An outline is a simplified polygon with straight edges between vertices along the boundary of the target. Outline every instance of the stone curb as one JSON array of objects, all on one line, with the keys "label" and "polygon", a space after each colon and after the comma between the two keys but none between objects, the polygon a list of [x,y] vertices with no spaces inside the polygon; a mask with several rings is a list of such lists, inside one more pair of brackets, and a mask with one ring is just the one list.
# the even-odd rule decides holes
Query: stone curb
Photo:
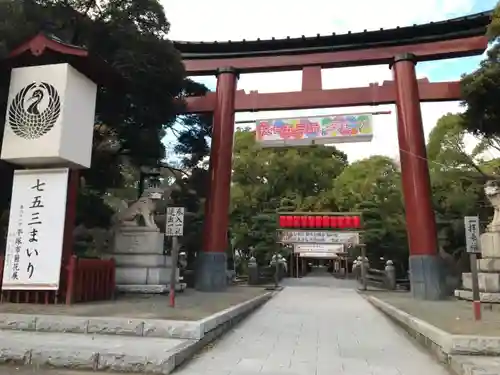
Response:
[{"label": "stone curb", "polygon": [[201,335],[198,339],[203,337],[207,332],[211,331],[217,327],[233,319],[239,315],[244,314],[247,310],[251,310],[269,300],[273,295],[272,291],[256,297],[252,299],[240,304],[224,310],[198,321],[201,327]]},{"label": "stone curb", "polygon": [[408,333],[437,355],[441,361],[448,363],[448,356],[453,355],[476,355],[491,356],[500,355],[500,337],[491,336],[461,335],[451,334],[398,309],[391,305],[373,296],[365,296],[368,301],[405,329]]},{"label": "stone curb", "polygon": [[456,374],[465,375],[496,375],[500,374],[500,361],[495,361],[495,359],[492,360],[493,357],[484,357],[460,355],[450,357],[450,362],[449,366]]},{"label": "stone curb", "polygon": [[127,353],[112,351],[101,352],[93,350],[87,347],[60,347],[32,346],[28,341],[24,344],[15,344],[0,348],[0,363],[6,363],[31,366],[35,368],[41,367],[62,368],[76,370],[108,371],[123,372],[143,372],[155,374],[168,374],[174,370],[176,356],[181,355],[190,349],[190,347],[196,343],[194,340],[188,340],[179,344],[171,350],[164,352],[160,357],[156,354],[143,355],[132,353]]},{"label": "stone curb", "polygon": [[[29,340],[24,345],[10,346],[6,348],[0,347],[0,363],[13,363],[21,365],[29,365],[35,367],[46,367],[65,368],[77,370],[109,371],[122,372],[140,372],[167,375],[184,363],[206,345],[226,332],[270,299],[274,293],[266,293],[266,294],[220,312],[197,322],[200,328],[201,337],[197,339],[190,339],[180,343],[170,350],[163,353],[159,356],[152,353],[145,356],[134,353],[96,352],[88,348],[62,348],[30,347]],[[54,331],[58,333],[65,331]]]},{"label": "stone curb", "polygon": [[252,299],[228,308],[201,320],[195,321],[185,321],[150,319],[144,319],[105,317],[87,317],[63,315],[4,314],[0,314],[0,330],[12,330],[46,332],[117,335],[198,340],[202,338],[204,334],[217,326],[255,306],[263,303],[272,297],[272,293],[266,293]]},{"label": "stone curb", "polygon": [[451,335],[444,331],[430,324],[396,308],[393,306],[377,298],[370,296],[364,296],[368,301],[406,331],[409,335],[415,339],[421,344],[428,349],[437,357],[440,362],[447,364],[451,346]]}]

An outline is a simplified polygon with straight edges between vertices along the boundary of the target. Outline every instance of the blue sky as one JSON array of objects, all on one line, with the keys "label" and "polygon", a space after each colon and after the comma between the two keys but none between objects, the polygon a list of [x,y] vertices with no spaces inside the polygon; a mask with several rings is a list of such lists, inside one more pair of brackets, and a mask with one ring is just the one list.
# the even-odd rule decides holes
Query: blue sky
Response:
[{"label": "blue sky", "polygon": [[[306,3],[297,2],[297,7],[291,7],[289,0],[254,0],[250,3],[231,0],[196,0],[168,1],[163,2],[171,26],[171,40],[203,41],[277,38],[337,33],[412,25],[443,20],[489,10],[496,4],[496,0],[351,0],[347,2],[339,2],[328,0],[310,0]],[[387,106],[346,108],[294,111],[281,111],[254,113],[238,113],[235,120],[250,120],[258,118],[286,117],[380,110],[390,110],[393,114],[374,117],[374,140],[368,144],[349,144],[338,146],[348,154],[349,160],[357,160],[376,154],[399,158],[397,139],[395,109],[393,105]],[[365,86],[372,82],[380,82],[392,79],[391,73],[387,66],[362,67],[323,70],[323,89]],[[281,73],[247,74],[240,77],[238,88],[246,91],[275,92],[300,91],[300,72],[279,72]],[[462,74],[473,71],[481,60],[481,56],[424,63],[417,65],[418,78],[426,77],[433,81],[458,80]],[[424,130],[427,135],[441,116],[449,112],[456,112],[462,110],[458,102],[422,104]],[[204,83],[211,89],[215,88],[215,77],[198,77],[197,80]],[[170,145],[174,139],[170,135],[165,141]]]},{"label": "blue sky", "polygon": [[[438,81],[455,80],[463,74],[473,72],[477,67],[482,58],[481,56],[475,56],[466,58],[447,60],[440,62],[428,62],[420,65],[425,67],[430,65],[429,79],[433,81]],[[477,13],[491,10],[497,2],[497,0],[474,0],[470,11],[465,13],[464,15]]]}]

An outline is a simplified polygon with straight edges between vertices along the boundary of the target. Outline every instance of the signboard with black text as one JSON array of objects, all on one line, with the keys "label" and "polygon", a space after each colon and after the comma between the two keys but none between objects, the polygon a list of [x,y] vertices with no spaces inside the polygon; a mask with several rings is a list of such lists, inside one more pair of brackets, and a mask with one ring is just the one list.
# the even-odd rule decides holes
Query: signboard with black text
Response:
[{"label": "signboard with black text", "polygon": [[57,290],[59,286],[66,210],[66,204],[69,169],[24,170],[15,170],[8,229],[2,285],[2,290]]}]

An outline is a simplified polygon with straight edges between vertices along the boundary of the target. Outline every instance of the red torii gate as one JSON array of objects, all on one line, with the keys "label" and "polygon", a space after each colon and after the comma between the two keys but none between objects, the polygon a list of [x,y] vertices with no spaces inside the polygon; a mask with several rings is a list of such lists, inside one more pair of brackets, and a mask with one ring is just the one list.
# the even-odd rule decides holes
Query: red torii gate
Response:
[{"label": "red torii gate", "polygon": [[[491,11],[439,22],[400,28],[339,35],[235,42],[175,42],[175,46],[182,54],[187,73],[191,76],[216,74],[217,78],[216,92],[205,96],[188,98],[186,113],[214,112],[214,121],[209,172],[210,176],[209,197],[207,202],[203,246],[199,259],[197,287],[201,290],[219,290],[225,287],[225,252],[227,245],[227,233],[235,111],[252,111],[391,104],[397,105],[398,133],[410,258],[411,281],[414,297],[437,300],[442,294],[439,262],[437,256],[437,231],[431,200],[430,183],[420,105],[420,101],[426,102],[460,100],[460,82],[431,83],[427,80],[417,80],[415,70],[416,62],[479,55],[487,48],[487,39],[484,35],[491,16]],[[321,70],[325,68],[374,65],[385,64],[393,71],[394,81],[357,88],[322,90]],[[262,93],[236,90],[238,75],[244,73],[302,70],[302,92]]]}]

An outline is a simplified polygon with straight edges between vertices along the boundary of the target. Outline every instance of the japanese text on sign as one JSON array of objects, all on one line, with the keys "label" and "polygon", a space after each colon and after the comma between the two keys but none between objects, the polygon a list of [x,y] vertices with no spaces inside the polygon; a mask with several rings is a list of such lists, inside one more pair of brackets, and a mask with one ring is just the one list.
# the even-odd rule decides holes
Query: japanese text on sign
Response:
[{"label": "japanese text on sign", "polygon": [[353,232],[312,231],[297,231],[283,230],[278,232],[278,242],[285,243],[307,243],[330,244],[339,244],[348,243],[359,244],[359,233]]},{"label": "japanese text on sign", "polygon": [[14,250],[15,250],[12,263],[12,273],[11,278],[14,280],[19,280],[20,264],[20,260],[23,243],[23,236],[24,232],[23,227],[24,205],[19,205],[19,214],[16,227],[14,230],[15,231],[14,238]]},{"label": "japanese text on sign", "polygon": [[44,170],[20,170],[15,172],[9,219],[9,225],[2,284],[2,290],[24,290],[28,289],[53,290],[58,288],[59,280],[66,206],[66,201],[68,169],[48,169]]},{"label": "japanese text on sign", "polygon": [[466,248],[468,253],[480,253],[479,240],[480,233],[479,222],[479,218],[476,216],[464,216],[464,221],[466,240]]},{"label": "japanese text on sign", "polygon": [[165,232],[166,236],[183,236],[184,218],[184,207],[167,207],[166,228]]},{"label": "japanese text on sign", "polygon": [[335,244],[325,244],[310,243],[306,244],[294,244],[294,253],[322,253],[329,254],[341,252],[344,250],[343,245]]},{"label": "japanese text on sign", "polygon": [[29,208],[28,230],[29,236],[28,243],[26,247],[26,254],[28,258],[28,263],[26,271],[29,279],[31,279],[35,270],[35,266],[36,262],[30,258],[39,256],[38,248],[39,228],[43,223],[42,221],[41,210],[45,207],[43,203],[43,193],[45,189],[46,182],[43,182],[40,178],[36,178],[36,181],[34,185],[30,187],[32,191],[31,202]]}]

